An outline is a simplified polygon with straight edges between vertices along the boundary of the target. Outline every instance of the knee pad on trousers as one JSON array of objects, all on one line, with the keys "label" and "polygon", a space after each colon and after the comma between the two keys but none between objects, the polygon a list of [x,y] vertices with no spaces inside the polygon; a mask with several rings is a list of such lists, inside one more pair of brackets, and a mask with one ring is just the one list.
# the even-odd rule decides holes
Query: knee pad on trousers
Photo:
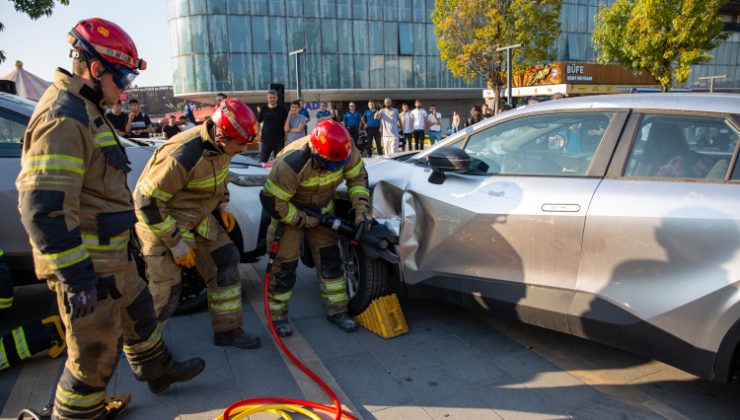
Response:
[{"label": "knee pad on trousers", "polygon": [[280,265],[280,268],[276,275],[276,282],[273,291],[279,293],[290,291],[294,287],[296,280],[296,270],[298,266],[298,260],[295,261],[285,262]]},{"label": "knee pad on trousers", "polygon": [[[137,336],[141,338],[147,338],[153,333],[157,326],[156,315],[154,309],[154,304],[152,296],[147,288],[143,288],[136,298],[126,309],[127,313],[134,324],[134,330]],[[177,300],[179,303],[179,292]]]},{"label": "knee pad on trousers", "polygon": [[319,249],[319,253],[321,265],[321,276],[326,279],[335,279],[343,277],[344,273],[341,266],[342,262],[338,247],[335,245],[324,247]]},{"label": "knee pad on trousers", "polygon": [[238,283],[239,279],[239,260],[240,262],[239,252],[236,246],[231,242],[215,250],[210,254],[217,268],[217,287],[226,287]]}]

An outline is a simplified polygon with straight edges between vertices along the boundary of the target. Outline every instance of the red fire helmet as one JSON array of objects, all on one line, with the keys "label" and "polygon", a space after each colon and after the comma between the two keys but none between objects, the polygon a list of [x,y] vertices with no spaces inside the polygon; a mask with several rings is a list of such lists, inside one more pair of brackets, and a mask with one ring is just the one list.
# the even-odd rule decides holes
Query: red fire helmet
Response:
[{"label": "red fire helmet", "polygon": [[237,99],[233,98],[227,98],[219,103],[215,106],[211,116],[211,120],[220,130],[222,136],[229,137],[240,143],[252,143],[258,130],[258,124],[255,116],[249,107]]},{"label": "red fire helmet", "polygon": [[100,18],[91,18],[79,21],[72,30],[68,33],[67,40],[76,51],[81,51],[89,54],[95,58],[110,64],[123,66],[130,70],[146,70],[146,62],[138,57],[137,49],[134,42],[124,30],[114,23]]},{"label": "red fire helmet", "polygon": [[353,141],[350,134],[344,126],[337,122],[332,120],[326,120],[317,123],[310,136],[310,142],[317,155],[324,159],[338,162],[347,160],[351,154]]}]

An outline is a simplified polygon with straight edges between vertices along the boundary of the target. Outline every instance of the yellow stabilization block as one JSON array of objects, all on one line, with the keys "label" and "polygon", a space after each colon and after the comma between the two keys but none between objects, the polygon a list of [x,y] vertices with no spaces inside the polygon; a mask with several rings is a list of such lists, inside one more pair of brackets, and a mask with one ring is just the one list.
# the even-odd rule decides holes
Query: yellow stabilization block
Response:
[{"label": "yellow stabilization block", "polygon": [[400,306],[400,303],[396,294],[389,295],[374,299],[365,311],[359,315],[355,317],[358,323],[368,330],[384,338],[392,338],[409,332],[408,326]]}]

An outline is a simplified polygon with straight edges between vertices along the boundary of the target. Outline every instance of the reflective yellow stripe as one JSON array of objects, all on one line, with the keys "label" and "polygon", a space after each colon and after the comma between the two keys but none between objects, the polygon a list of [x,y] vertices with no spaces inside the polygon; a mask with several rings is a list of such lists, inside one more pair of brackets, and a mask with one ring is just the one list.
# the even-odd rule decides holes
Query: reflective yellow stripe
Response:
[{"label": "reflective yellow stripe", "polygon": [[191,239],[194,240],[195,238],[194,233],[183,228],[180,228],[180,232],[181,236],[187,239]]},{"label": "reflective yellow stripe", "polygon": [[6,309],[12,307],[13,301],[13,297],[8,297],[10,298],[0,298],[0,309]]},{"label": "reflective yellow stripe", "polygon": [[165,325],[164,323],[158,323],[158,324],[153,333],[144,341],[136,344],[128,345],[124,345],[124,349],[125,353],[130,354],[139,354],[151,349],[161,341],[162,331]]},{"label": "reflective yellow stripe", "polygon": [[13,336],[18,356],[21,360],[32,357],[32,355],[30,351],[25,337],[25,333],[22,327],[20,327],[12,330],[12,336]]},{"label": "reflective yellow stripe", "polygon": [[216,313],[223,313],[237,311],[241,310],[242,304],[241,300],[238,300],[234,302],[221,303],[217,303],[209,302],[209,310]]},{"label": "reflective yellow stripe", "polygon": [[147,225],[144,223],[154,234],[159,234],[173,230],[175,226],[175,222],[171,215],[167,215],[164,221],[153,225]]},{"label": "reflective yellow stripe", "polygon": [[271,298],[273,300],[278,301],[285,302],[289,301],[292,295],[292,291],[287,291],[289,292],[278,293],[274,294]]},{"label": "reflective yellow stripe", "polygon": [[0,370],[6,369],[6,368],[10,367],[10,365],[2,338],[0,338]]},{"label": "reflective yellow stripe", "polygon": [[360,162],[355,166],[349,170],[344,173],[344,177],[347,179],[352,179],[356,177],[360,174],[361,170],[364,166],[364,163],[361,159]]},{"label": "reflective yellow stripe", "polygon": [[110,243],[106,245],[101,245],[99,242],[99,236],[94,234],[81,234],[83,243],[87,249],[92,250],[118,250],[126,248],[128,244],[129,239],[129,235],[115,236],[110,238]]},{"label": "reflective yellow stripe", "polygon": [[288,202],[288,214],[279,221],[281,222],[291,224],[296,214],[296,208],[292,203]]},{"label": "reflective yellow stripe", "polygon": [[4,254],[4,250],[0,249],[0,256],[1,258]]},{"label": "reflective yellow stripe", "polygon": [[287,304],[282,302],[270,302],[268,306],[271,311],[277,311],[282,310],[287,308]]},{"label": "reflective yellow stripe", "polygon": [[225,166],[215,177],[207,177],[198,179],[192,181],[187,184],[187,188],[200,189],[212,187],[225,181],[228,175],[229,166]]},{"label": "reflective yellow stripe", "polygon": [[206,238],[208,233],[209,228],[210,216],[206,216],[198,225],[196,229],[198,234],[204,238]]},{"label": "reflective yellow stripe", "polygon": [[337,294],[322,294],[322,297],[327,300],[331,303],[336,303],[345,301],[349,299],[347,294],[345,293],[341,293]]},{"label": "reflective yellow stripe", "polygon": [[52,269],[62,269],[73,265],[90,257],[89,253],[85,245],[80,245],[69,250],[58,253],[44,255],[48,263]]},{"label": "reflective yellow stripe", "polygon": [[240,298],[241,294],[241,285],[236,285],[229,288],[220,291],[214,292],[208,294],[209,299],[214,300],[219,300],[224,301],[229,300],[236,297]]},{"label": "reflective yellow stripe", "polygon": [[346,288],[346,282],[343,278],[339,280],[330,282],[326,282],[322,283],[322,284],[324,291],[328,292],[332,291],[343,290]]},{"label": "reflective yellow stripe", "polygon": [[23,161],[23,172],[53,170],[66,170],[81,175],[85,173],[85,168],[83,159],[71,155],[57,154],[50,154],[48,155],[40,155],[27,157]]},{"label": "reflective yellow stripe", "polygon": [[285,201],[289,201],[292,198],[293,194],[291,194],[286,191],[273,182],[271,179],[267,179],[267,180],[264,186],[265,190],[266,190],[276,197]]},{"label": "reflective yellow stripe", "polygon": [[173,196],[173,195],[162,190],[157,187],[151,180],[145,179],[140,184],[145,193],[150,196],[158,200],[165,202],[170,200]]},{"label": "reflective yellow stripe", "polygon": [[351,198],[356,195],[364,195],[369,197],[370,194],[368,189],[366,187],[362,186],[354,186],[349,189],[349,194],[350,198]]},{"label": "reflective yellow stripe", "polygon": [[89,394],[79,394],[71,392],[62,388],[60,384],[57,387],[56,397],[63,405],[67,406],[87,408],[102,404],[105,398],[105,391],[101,391]]},{"label": "reflective yellow stripe", "polygon": [[118,144],[115,137],[113,133],[109,131],[105,132],[102,132],[94,134],[93,139],[93,146],[96,148],[100,148],[114,145]]},{"label": "reflective yellow stripe", "polygon": [[341,170],[337,171],[331,172],[325,176],[317,176],[309,178],[301,182],[300,185],[304,187],[313,186],[317,185],[322,186],[328,185],[342,179],[343,172]]},{"label": "reflective yellow stripe", "polygon": [[328,205],[321,209],[321,213],[324,214],[329,214],[333,212],[335,205],[334,200],[331,200]]}]

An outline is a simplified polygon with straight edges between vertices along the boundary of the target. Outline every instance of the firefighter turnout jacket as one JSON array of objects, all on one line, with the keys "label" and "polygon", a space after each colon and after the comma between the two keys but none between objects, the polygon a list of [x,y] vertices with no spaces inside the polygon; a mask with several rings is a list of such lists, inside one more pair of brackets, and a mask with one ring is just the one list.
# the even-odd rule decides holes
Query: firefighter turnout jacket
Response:
[{"label": "firefighter turnout jacket", "polygon": [[308,216],[299,208],[312,208],[326,214],[333,214],[335,191],[342,182],[346,180],[348,194],[355,212],[356,221],[363,220],[363,216],[370,216],[370,206],[367,174],[359,150],[353,147],[348,164],[334,172],[321,168],[313,161],[309,143],[310,136],[307,136],[293,142],[285,148],[275,162],[262,191],[262,199],[265,209],[274,219],[292,226],[304,227]]},{"label": "firefighter turnout jacket", "polygon": [[[169,248],[174,247],[182,238],[192,240],[195,234],[209,240],[215,240],[218,235],[218,219],[211,213],[221,206],[228,204],[229,196],[227,185],[230,157],[219,150],[208,131],[213,124],[209,122],[178,134],[157,149],[140,176],[134,194],[136,213],[139,223],[147,228]],[[142,242],[142,252],[149,256],[152,247],[159,244]]]},{"label": "firefighter turnout jacket", "polygon": [[128,263],[127,249],[131,227],[135,222],[131,193],[126,184],[126,174],[130,170],[125,152],[103,114],[102,97],[80,79],[61,69],[57,69],[54,82],[41,98],[32,116],[23,140],[22,169],[16,181],[22,223],[30,236],[36,273],[41,280],[56,275],[66,290],[75,292],[96,286],[98,279],[97,273],[107,273],[124,270]]}]

